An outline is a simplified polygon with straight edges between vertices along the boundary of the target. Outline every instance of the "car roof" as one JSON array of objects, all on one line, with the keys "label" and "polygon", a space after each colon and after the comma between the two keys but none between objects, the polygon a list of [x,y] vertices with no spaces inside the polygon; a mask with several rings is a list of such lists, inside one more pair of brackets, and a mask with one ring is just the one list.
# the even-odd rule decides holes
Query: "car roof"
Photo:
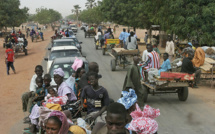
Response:
[{"label": "car roof", "polygon": [[[57,64],[68,63],[73,63],[75,61],[76,57],[64,57],[62,58],[58,58],[54,59],[53,64]],[[77,57],[77,58],[82,60],[84,63],[88,63],[89,62],[85,59],[87,58],[81,57]]]},{"label": "car roof", "polygon": [[75,38],[76,40],[76,37],[74,36],[70,36],[72,37],[63,37],[60,39],[74,39]]},{"label": "car roof", "polygon": [[52,47],[51,51],[64,50],[78,50],[77,47],[73,46],[54,46],[56,47]]},{"label": "car roof", "polygon": [[74,41],[70,39],[56,39],[58,40],[54,40],[54,42],[58,42],[67,41]]}]

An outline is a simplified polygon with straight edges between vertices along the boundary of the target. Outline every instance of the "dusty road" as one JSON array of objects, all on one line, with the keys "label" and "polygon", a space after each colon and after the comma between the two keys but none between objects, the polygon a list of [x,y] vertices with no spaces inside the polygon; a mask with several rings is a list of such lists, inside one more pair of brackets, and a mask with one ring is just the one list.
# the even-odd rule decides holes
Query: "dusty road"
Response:
[{"label": "dusty road", "polygon": [[[161,116],[157,118],[159,125],[159,134],[211,134],[215,133],[215,100],[214,96],[215,90],[209,88],[208,86],[197,89],[189,89],[190,94],[188,100],[185,102],[179,102],[176,94],[169,94],[153,96],[149,95],[148,104],[156,108],[160,108],[161,112]],[[3,53],[3,49],[0,50],[1,55],[0,60],[2,64],[0,67],[0,74],[1,78],[0,85],[1,92],[0,105],[2,113],[0,116],[1,121],[0,126],[1,133],[6,134],[8,133],[13,134],[21,134],[23,129],[22,120],[24,116],[22,112],[21,105],[21,94],[24,92],[29,90],[30,79],[34,73],[34,69],[35,65],[40,64],[43,59],[45,55],[46,51],[45,49],[49,42],[47,39],[46,41],[39,43],[34,43],[29,45],[29,55],[26,57],[22,57],[17,59],[15,65],[17,69],[18,74],[14,75],[7,76],[5,66],[2,61]],[[107,55],[103,56],[101,50],[95,50],[93,38],[84,38],[83,31],[79,31],[77,35],[78,40],[83,42],[83,55],[87,56],[88,61],[95,61],[99,64],[100,74],[102,74],[102,79],[98,82],[108,90],[110,97],[116,100],[119,98],[123,83],[126,74],[126,70],[119,68],[114,72],[110,72],[110,63],[111,57]],[[52,32],[47,32],[47,36],[51,36]]]}]

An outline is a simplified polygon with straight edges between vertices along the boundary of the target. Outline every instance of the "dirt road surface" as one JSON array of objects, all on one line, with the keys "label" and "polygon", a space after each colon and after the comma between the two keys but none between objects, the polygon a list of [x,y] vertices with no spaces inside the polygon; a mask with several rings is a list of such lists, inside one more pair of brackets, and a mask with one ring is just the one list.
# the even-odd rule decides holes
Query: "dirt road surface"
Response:
[{"label": "dirt road surface", "polygon": [[0,119],[0,126],[1,134],[8,134],[10,130],[11,126],[13,126],[16,122],[24,117],[22,110],[21,96],[23,92],[29,91],[29,86],[31,78],[34,73],[34,69],[36,65],[41,64],[41,60],[45,54],[46,53],[45,49],[49,43],[50,42],[50,38],[53,33],[53,31],[47,30],[48,31],[44,31],[44,35],[45,41],[43,41],[39,40],[36,44],[36,42],[31,43],[30,36],[28,39],[29,44],[28,45],[28,54],[26,57],[23,52],[23,54],[19,54],[17,58],[15,60],[14,64],[17,74],[13,74],[12,70],[10,70],[10,75],[7,76],[6,70],[6,66],[4,62],[5,54],[5,48],[1,47],[3,46],[2,37],[0,44],[1,44],[0,48],[0,63],[1,61],[0,68],[0,88],[1,92],[0,103],[0,112],[1,110]]},{"label": "dirt road surface", "polygon": [[[215,133],[215,111],[214,113],[215,105],[215,99],[214,97],[215,89],[211,89],[209,86],[201,86],[200,88],[196,89],[189,88],[189,99],[185,102],[180,102],[178,99],[176,94],[170,94],[151,96],[150,94],[149,96],[147,104],[155,108],[159,108],[162,114],[156,119],[159,124],[159,128],[158,133],[163,134],[210,134]],[[4,49],[0,49],[0,62],[1,60],[0,73],[1,78],[0,85],[1,92],[0,105],[1,111],[0,118],[1,122],[0,125],[0,129],[2,134],[22,134],[23,125],[22,120],[25,114],[22,112],[21,101],[21,94],[29,90],[29,86],[30,80],[34,72],[34,67],[38,64],[42,63],[45,68],[45,63],[41,62],[46,52],[45,48],[46,48],[49,42],[49,38],[54,33],[49,31],[45,32],[45,41],[37,43],[29,43],[29,56],[20,56],[16,59],[15,66],[18,73],[14,75],[12,72],[8,77],[6,74],[6,69],[3,58],[4,56]],[[77,35],[78,40],[83,42],[83,55],[86,55],[88,61],[95,61],[99,64],[100,74],[102,74],[102,79],[98,82],[107,89],[111,98],[115,100],[119,98],[126,73],[126,69],[118,68],[117,67],[117,71],[113,72],[110,71],[110,63],[111,57],[108,55],[103,56],[101,50],[95,50],[93,38],[84,38],[84,33],[80,29]]]}]

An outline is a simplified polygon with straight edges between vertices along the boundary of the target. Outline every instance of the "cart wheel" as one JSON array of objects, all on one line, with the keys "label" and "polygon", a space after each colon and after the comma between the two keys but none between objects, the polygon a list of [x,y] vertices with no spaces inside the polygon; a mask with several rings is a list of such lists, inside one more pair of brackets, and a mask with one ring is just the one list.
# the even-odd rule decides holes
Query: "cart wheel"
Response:
[{"label": "cart wheel", "polygon": [[143,93],[143,98],[144,102],[147,102],[148,96],[148,90],[146,86],[144,85],[142,85]]},{"label": "cart wheel", "polygon": [[105,55],[105,53],[106,49],[104,47],[102,50],[103,55]]},{"label": "cart wheel", "polygon": [[28,55],[27,49],[24,50],[26,56],[27,55]]},{"label": "cart wheel", "polygon": [[189,91],[188,92],[188,87],[184,87],[180,89],[179,89],[178,93],[178,97],[180,101],[186,101],[188,97]]},{"label": "cart wheel", "polygon": [[3,43],[3,47],[4,49],[6,45],[4,44],[6,43]]},{"label": "cart wheel", "polygon": [[115,71],[116,69],[116,61],[117,60],[113,59],[111,61],[111,71]]},{"label": "cart wheel", "polygon": [[98,45],[96,45],[96,50],[98,50]]}]

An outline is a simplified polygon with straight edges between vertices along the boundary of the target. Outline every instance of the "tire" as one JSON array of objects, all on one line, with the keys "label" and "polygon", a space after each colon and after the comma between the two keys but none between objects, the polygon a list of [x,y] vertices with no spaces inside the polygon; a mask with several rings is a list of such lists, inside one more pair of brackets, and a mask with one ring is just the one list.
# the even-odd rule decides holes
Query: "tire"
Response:
[{"label": "tire", "polygon": [[146,86],[144,85],[142,85],[143,92],[143,96],[144,98],[143,99],[145,104],[147,102],[148,96],[148,90]]},{"label": "tire", "polygon": [[180,89],[179,88],[178,95],[178,99],[181,101],[186,101],[188,97],[189,91],[188,92],[188,87],[184,87]]},{"label": "tire", "polygon": [[24,50],[26,56],[27,55],[28,55],[27,49]]},{"label": "tire", "polygon": [[102,54],[105,55],[105,50],[107,49],[103,48],[102,50]]},{"label": "tire", "polygon": [[115,71],[116,69],[116,60],[115,59],[111,59],[111,71]]}]

